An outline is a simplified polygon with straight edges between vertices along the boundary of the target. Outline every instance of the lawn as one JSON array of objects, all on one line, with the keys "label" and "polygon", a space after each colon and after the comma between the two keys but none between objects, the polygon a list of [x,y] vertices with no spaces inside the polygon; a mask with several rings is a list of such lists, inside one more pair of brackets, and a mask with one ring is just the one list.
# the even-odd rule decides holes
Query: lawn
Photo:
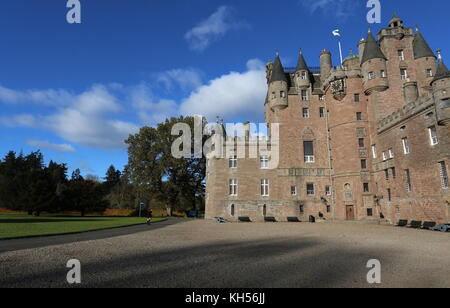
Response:
[{"label": "lawn", "polygon": [[[7,239],[25,237],[75,233],[136,225],[146,223],[146,218],[130,217],[94,216],[96,217],[63,216],[47,215],[36,217],[20,214],[0,214],[0,239]],[[165,220],[165,218],[154,218],[153,222],[157,222]]]}]

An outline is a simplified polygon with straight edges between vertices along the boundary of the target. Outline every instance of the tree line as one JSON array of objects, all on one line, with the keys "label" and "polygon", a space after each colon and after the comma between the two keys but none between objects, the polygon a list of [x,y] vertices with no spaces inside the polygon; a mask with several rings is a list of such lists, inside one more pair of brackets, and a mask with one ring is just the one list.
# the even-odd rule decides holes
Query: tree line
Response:
[{"label": "tree line", "polygon": [[87,212],[103,212],[106,208],[120,209],[137,208],[142,202],[145,208],[166,208],[169,216],[173,210],[204,210],[204,202],[206,162],[205,158],[190,158],[176,159],[171,154],[171,146],[176,137],[171,135],[172,125],[181,122],[186,123],[194,129],[194,119],[190,117],[181,117],[169,119],[155,127],[142,127],[139,133],[132,135],[125,141],[128,146],[128,163],[122,172],[111,165],[102,179],[92,175],[82,176],[80,170],[76,169],[69,178],[67,165],[51,161],[45,165],[43,154],[39,151],[33,152],[27,155],[10,151],[0,162],[0,207],[12,210],[25,211],[29,214],[40,215],[42,211],[54,213],[66,211],[79,211],[83,217]]}]

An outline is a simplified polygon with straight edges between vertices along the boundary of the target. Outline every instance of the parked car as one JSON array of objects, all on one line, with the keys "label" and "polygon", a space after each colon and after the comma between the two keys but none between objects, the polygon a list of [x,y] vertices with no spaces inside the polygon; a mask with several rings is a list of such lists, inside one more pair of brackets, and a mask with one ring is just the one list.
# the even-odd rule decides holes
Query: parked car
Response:
[{"label": "parked car", "polygon": [[444,224],[438,225],[430,229],[430,230],[444,232],[450,232],[450,223],[448,224]]}]

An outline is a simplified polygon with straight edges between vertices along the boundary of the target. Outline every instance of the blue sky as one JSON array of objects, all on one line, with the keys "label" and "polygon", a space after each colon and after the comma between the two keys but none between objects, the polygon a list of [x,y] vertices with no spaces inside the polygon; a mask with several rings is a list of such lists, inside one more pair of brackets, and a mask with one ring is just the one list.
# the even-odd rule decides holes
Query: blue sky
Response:
[{"label": "blue sky", "polygon": [[[122,168],[127,162],[126,148],[123,142],[127,135],[138,131],[139,127],[157,123],[168,117],[183,114],[203,114],[213,121],[218,114],[228,122],[246,121],[262,122],[265,91],[264,65],[278,48],[285,66],[295,66],[299,48],[303,50],[309,66],[319,66],[319,52],[325,48],[332,51],[335,63],[338,64],[337,44],[330,32],[338,27],[341,31],[344,54],[348,54],[351,47],[357,52],[356,42],[367,35],[366,0],[227,0],[179,0],[173,1],[151,0],[128,1],[108,0],[81,0],[82,24],[68,24],[66,20],[66,0],[16,0],[0,2],[0,156],[11,150],[29,152],[40,148],[47,159],[68,163],[70,170],[80,168],[83,174],[103,175],[110,163]],[[394,11],[404,20],[407,26],[413,27],[417,24],[433,49],[442,48],[445,59],[450,49],[447,21],[450,2],[443,0],[428,1],[382,0],[382,25],[372,25],[374,32],[386,26]]]}]

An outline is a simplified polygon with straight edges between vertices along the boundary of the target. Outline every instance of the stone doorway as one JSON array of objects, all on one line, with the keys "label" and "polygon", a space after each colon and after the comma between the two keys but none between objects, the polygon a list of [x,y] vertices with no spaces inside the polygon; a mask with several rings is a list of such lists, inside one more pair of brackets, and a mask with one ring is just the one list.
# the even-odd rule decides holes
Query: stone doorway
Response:
[{"label": "stone doorway", "polygon": [[355,220],[354,206],[352,205],[347,205],[346,208],[346,220]]}]

